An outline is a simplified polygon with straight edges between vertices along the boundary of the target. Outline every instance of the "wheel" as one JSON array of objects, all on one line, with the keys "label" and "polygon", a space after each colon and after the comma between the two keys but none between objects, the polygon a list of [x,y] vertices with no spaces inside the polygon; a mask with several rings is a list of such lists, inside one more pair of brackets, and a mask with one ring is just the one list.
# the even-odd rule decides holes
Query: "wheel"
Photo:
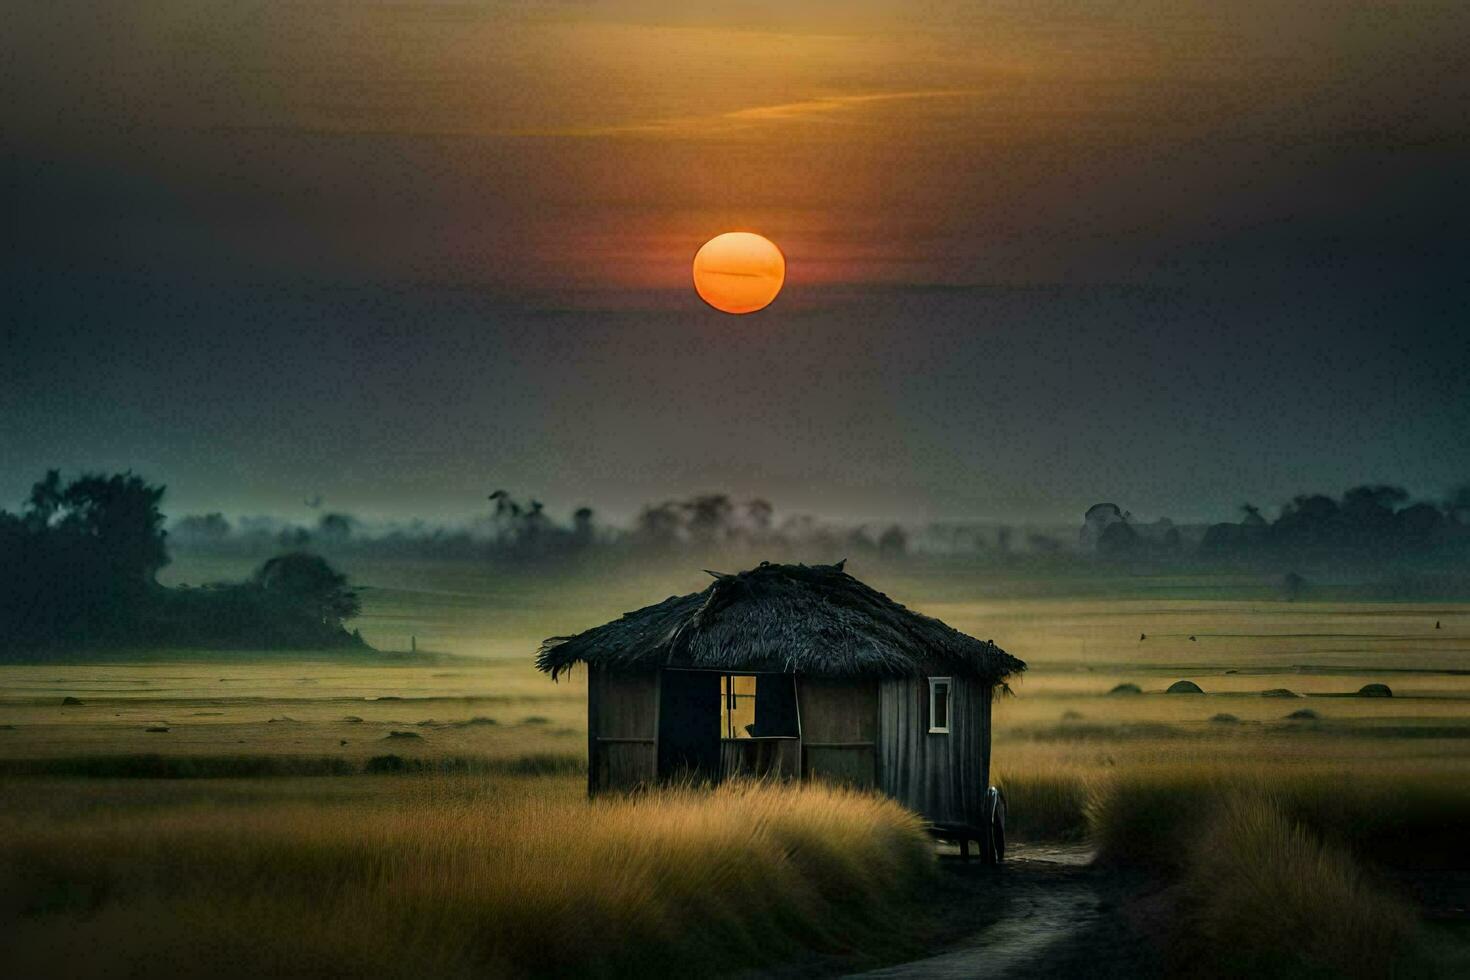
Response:
[{"label": "wheel", "polygon": [[983,858],[986,863],[999,865],[1004,860],[1006,848],[1005,828],[1006,814],[1006,804],[1004,795],[997,787],[990,787],[987,796],[988,821],[986,839],[983,843]]}]

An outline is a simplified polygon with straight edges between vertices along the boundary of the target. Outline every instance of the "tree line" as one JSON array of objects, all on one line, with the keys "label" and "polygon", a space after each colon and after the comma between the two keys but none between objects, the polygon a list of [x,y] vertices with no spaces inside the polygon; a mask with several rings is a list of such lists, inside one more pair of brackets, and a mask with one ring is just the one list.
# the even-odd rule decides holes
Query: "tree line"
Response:
[{"label": "tree line", "polygon": [[565,520],[554,517],[540,501],[497,490],[488,495],[485,510],[466,527],[448,528],[417,522],[375,530],[349,513],[325,511],[310,525],[245,518],[234,523],[219,513],[185,516],[173,526],[173,537],[183,548],[250,555],[274,549],[316,547],[333,553],[493,560],[513,565],[553,564],[602,559],[663,557],[672,555],[757,554],[764,559],[798,555],[864,555],[886,559],[902,557],[911,549],[911,534],[898,524],[847,526],[798,513],[777,522],[773,505],[761,497],[740,502],[728,494],[713,493],[663,501],[643,507],[627,527],[601,521],[592,507],[578,506]]},{"label": "tree line", "polygon": [[1114,504],[1095,504],[1084,517],[1082,547],[1108,558],[1162,558],[1192,554],[1206,560],[1280,560],[1391,561],[1397,559],[1460,559],[1470,552],[1470,484],[1456,488],[1442,502],[1414,501],[1403,487],[1385,484],[1363,484],[1349,489],[1337,497],[1319,493],[1298,494],[1282,506],[1274,519],[1268,519],[1260,508],[1248,502],[1240,507],[1240,520],[1209,524],[1193,546],[1181,529],[1164,520],[1142,525]]},{"label": "tree line", "polygon": [[133,474],[86,474],[65,483],[55,469],[34,485],[18,513],[0,510],[0,649],[9,653],[67,648],[216,646],[238,648],[316,648],[363,645],[360,637],[347,631],[342,622],[359,613],[359,599],[344,577],[319,556],[293,550],[264,561],[248,581],[195,588],[166,588],[157,582],[157,573],[169,563],[168,535],[160,505],[166,491]]}]

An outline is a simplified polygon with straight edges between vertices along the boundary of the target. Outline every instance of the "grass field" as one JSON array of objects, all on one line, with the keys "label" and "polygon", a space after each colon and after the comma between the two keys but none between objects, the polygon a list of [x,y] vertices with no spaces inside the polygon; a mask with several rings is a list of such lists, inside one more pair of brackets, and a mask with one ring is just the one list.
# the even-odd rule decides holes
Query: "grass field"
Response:
[{"label": "grass field", "polygon": [[[554,684],[529,666],[537,642],[703,583],[696,574],[541,587],[474,569],[410,564],[349,569],[366,584],[363,635],[384,650],[417,645],[449,656],[244,656],[153,650],[140,659],[0,667],[0,852],[8,965],[54,976],[47,957],[64,948],[84,975],[165,952],[179,968],[310,973],[333,963],[345,973],[492,973],[742,968],[813,950],[882,954],[900,949],[932,857],[912,820],[888,803],[815,789],[665,795],[589,806],[576,773],[585,759],[585,686],[579,674]],[[1460,867],[1457,837],[1470,811],[1470,604],[1304,603],[1173,595],[1173,585],[1123,598],[966,597],[963,581],[870,576],[873,585],[980,638],[993,638],[1032,667],[996,705],[993,778],[1008,790],[1013,838],[1091,840],[1105,860],[1149,869],[1179,883],[1177,927],[1198,947],[1232,951],[1216,961],[1256,972],[1385,973],[1424,965],[1389,951],[1427,948],[1415,900],[1393,877],[1407,869]],[[175,580],[205,581],[231,572],[186,564],[170,569]],[[1389,684],[1392,698],[1357,697],[1367,683]],[[265,929],[282,938],[266,950],[247,941]],[[1187,678],[1205,694],[1162,693]],[[1252,916],[1260,906],[1282,910],[1265,922]],[[1122,683],[1143,693],[1109,694]]]},{"label": "grass field", "polygon": [[903,948],[902,914],[914,888],[933,872],[933,852],[918,820],[891,802],[834,789],[731,785],[715,793],[673,790],[588,806],[577,780],[551,777],[392,777],[319,780],[203,781],[146,786],[39,781],[30,788],[46,802],[0,810],[0,875],[8,975],[366,976],[603,975],[718,971],[773,964],[798,952]]}]

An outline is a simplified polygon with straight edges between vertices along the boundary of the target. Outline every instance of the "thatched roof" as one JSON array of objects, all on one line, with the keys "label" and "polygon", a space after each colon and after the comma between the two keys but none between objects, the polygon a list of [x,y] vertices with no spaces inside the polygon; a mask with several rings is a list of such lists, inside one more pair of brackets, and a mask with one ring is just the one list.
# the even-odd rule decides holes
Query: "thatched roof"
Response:
[{"label": "thatched roof", "polygon": [[536,667],[555,676],[578,662],[627,671],[668,666],[708,669],[793,672],[828,677],[951,674],[980,677],[994,683],[1026,666],[991,642],[974,639],[933,618],[912,611],[843,572],[843,561],[833,565],[785,565],[764,563],[740,574],[711,573],[716,580],[702,592],[672,597],[575,636],[550,638],[541,645]]}]

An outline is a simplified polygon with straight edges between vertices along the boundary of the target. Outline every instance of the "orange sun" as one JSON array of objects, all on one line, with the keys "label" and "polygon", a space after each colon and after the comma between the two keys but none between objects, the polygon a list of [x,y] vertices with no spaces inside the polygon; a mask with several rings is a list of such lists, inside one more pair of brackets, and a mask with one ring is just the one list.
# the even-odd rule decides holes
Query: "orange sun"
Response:
[{"label": "orange sun", "polygon": [[730,314],[743,314],[758,311],[770,304],[781,290],[785,276],[785,258],[775,244],[760,235],[746,232],[728,232],[709,240],[696,253],[693,263],[693,280],[698,295],[713,308]]}]

